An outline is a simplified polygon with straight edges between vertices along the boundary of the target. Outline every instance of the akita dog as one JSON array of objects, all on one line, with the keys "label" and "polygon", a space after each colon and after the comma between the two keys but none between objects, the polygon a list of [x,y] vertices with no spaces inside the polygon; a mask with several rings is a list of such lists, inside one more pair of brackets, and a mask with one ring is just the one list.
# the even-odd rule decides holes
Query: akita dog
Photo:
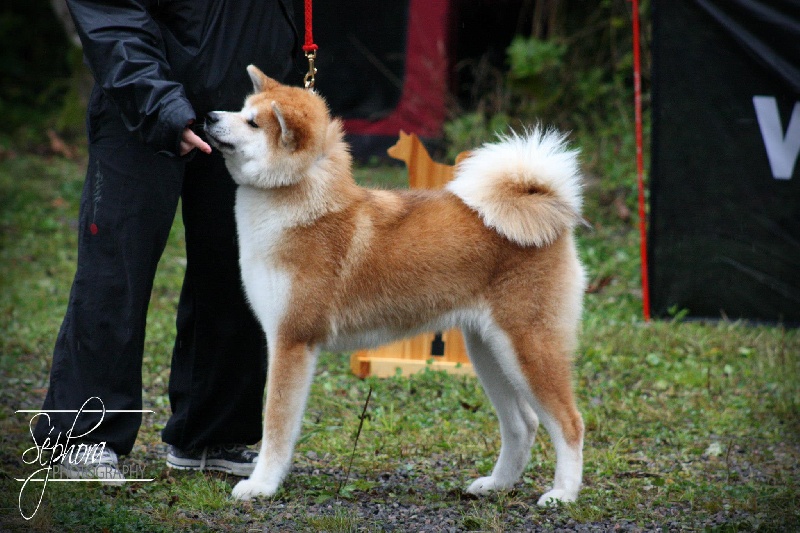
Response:
[{"label": "akita dog", "polygon": [[386,191],[361,188],[354,182],[341,122],[331,118],[324,99],[311,90],[281,85],[251,65],[248,69],[255,90],[240,112],[213,112],[207,117],[205,130],[212,145],[219,149],[238,188],[235,208],[240,247],[240,263],[246,295],[265,332],[268,345],[268,376],[263,438],[253,475],[234,486],[233,496],[240,499],[274,495],[289,470],[319,350],[344,351],[375,346],[426,331],[461,328],[475,370],[498,415],[502,444],[492,475],[476,479],[466,490],[474,495],[510,488],[518,481],[528,461],[540,419],[551,436],[557,459],[554,486],[539,499],[539,504],[576,500],[582,479],[583,423],[573,396],[571,365],[581,313],[585,279],[572,234],[581,214],[581,179],[576,151],[567,149],[563,134],[537,128],[476,149],[457,166],[454,179],[441,191]]}]

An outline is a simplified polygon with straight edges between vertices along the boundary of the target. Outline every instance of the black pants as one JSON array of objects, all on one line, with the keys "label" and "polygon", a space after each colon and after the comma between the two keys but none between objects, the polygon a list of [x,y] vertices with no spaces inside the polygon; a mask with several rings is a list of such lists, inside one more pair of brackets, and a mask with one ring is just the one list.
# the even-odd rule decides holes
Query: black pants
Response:
[{"label": "black pants", "polygon": [[[157,265],[167,240],[180,198],[186,233],[186,269],[177,312],[177,336],[173,352],[169,388],[172,415],[163,431],[163,441],[184,448],[230,443],[252,444],[260,440],[262,403],[266,374],[266,348],[263,333],[244,299],[238,265],[238,249],[233,211],[235,187],[218,152],[209,156],[198,152],[190,162],[160,156],[138,142],[108,110],[89,116],[89,163],[80,208],[78,265],[65,317],[55,345],[49,388],[42,411],[79,409],[89,397],[99,397],[106,410],[142,410],[142,363],[147,309]],[[129,453],[142,420],[142,413],[107,413],[101,423],[98,416],[49,412],[49,418],[40,415],[35,433],[38,444],[61,433],[63,443],[68,430],[90,442],[103,442],[120,454]],[[100,404],[94,400],[86,409],[98,409]]]}]

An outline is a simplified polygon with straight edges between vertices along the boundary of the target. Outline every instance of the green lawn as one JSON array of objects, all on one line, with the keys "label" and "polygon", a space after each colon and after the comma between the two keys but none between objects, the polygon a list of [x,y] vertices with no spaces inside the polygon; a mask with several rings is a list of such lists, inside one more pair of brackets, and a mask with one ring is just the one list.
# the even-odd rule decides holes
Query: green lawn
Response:
[{"label": "green lawn", "polygon": [[[27,523],[19,513],[20,478],[31,473],[20,457],[32,445],[25,416],[15,410],[40,408],[47,382],[51,350],[64,310],[75,265],[76,223],[84,163],[30,155],[7,156],[0,164],[2,294],[0,298],[0,530],[84,531],[359,531],[404,530],[402,523],[427,518],[435,530],[438,520],[452,530],[512,531],[590,526],[605,530],[619,525],[635,529],[790,530],[800,529],[800,416],[800,332],[780,327],[750,326],[735,322],[695,323],[641,320],[637,229],[620,211],[621,203],[633,208],[629,158],[621,162],[618,152],[631,153],[629,139],[620,146],[583,142],[588,175],[594,176],[586,190],[586,215],[595,228],[578,230],[582,254],[594,289],[587,295],[581,344],[576,360],[577,395],[587,428],[585,447],[585,485],[578,503],[542,510],[534,504],[553,477],[554,453],[545,431],[540,432],[525,478],[513,492],[476,500],[462,493],[472,478],[489,473],[500,447],[499,433],[492,408],[474,379],[428,372],[409,378],[359,380],[350,374],[347,354],[324,354],[318,369],[293,469],[280,493],[272,500],[241,503],[228,498],[234,478],[169,471],[164,465],[159,433],[168,416],[167,384],[176,305],[184,265],[182,224],[178,218],[160,265],[149,313],[144,362],[144,406],[156,412],[146,416],[134,451],[122,463],[139,466],[156,481],[107,489],[91,483],[49,483],[36,516]],[[395,185],[402,182],[403,172],[395,167],[357,170],[360,182]],[[352,447],[369,387],[374,390],[354,455]],[[352,454],[350,480],[341,486]],[[397,508],[395,519],[377,509]]]}]

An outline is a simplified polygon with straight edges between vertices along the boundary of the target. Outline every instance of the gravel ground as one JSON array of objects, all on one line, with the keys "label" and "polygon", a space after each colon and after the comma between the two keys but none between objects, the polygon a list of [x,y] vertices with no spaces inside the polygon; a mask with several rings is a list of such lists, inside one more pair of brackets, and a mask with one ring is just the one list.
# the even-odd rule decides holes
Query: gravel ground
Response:
[{"label": "gravel ground", "polygon": [[[717,513],[700,524],[687,524],[685,514],[689,509],[689,504],[675,504],[668,508],[652,508],[652,522],[643,526],[627,520],[609,520],[593,522],[578,522],[553,509],[540,509],[535,505],[537,494],[528,494],[528,490],[513,492],[509,495],[477,498],[460,490],[441,491],[430,477],[415,475],[412,480],[405,470],[379,476],[379,485],[367,491],[354,493],[351,497],[330,499],[319,503],[291,501],[278,498],[270,502],[255,502],[251,504],[254,510],[265,511],[270,518],[265,522],[250,522],[248,531],[308,531],[311,524],[317,532],[326,530],[322,523],[337,531],[433,532],[490,531],[523,532],[535,531],[580,532],[631,531],[675,531],[698,530],[715,531],[786,530],[771,527],[747,513],[734,510]],[[341,471],[301,467],[294,469],[287,482],[292,483],[291,476],[328,476],[339,480],[344,476]],[[430,494],[439,493],[432,504]],[[345,521],[337,522],[340,517],[346,517]],[[505,499],[498,504],[498,498]]]}]

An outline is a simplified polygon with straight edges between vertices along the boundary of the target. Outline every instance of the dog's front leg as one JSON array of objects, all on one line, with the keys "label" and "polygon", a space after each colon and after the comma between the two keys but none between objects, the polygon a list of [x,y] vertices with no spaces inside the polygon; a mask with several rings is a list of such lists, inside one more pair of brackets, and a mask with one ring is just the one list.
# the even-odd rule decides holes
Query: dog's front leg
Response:
[{"label": "dog's front leg", "polygon": [[263,436],[259,456],[254,470],[249,479],[240,481],[233,489],[233,496],[238,499],[249,499],[256,496],[270,496],[274,495],[290,468],[294,445],[298,437],[314,371],[318,351],[304,343],[287,343],[280,340],[274,344],[276,350],[270,352]]}]

